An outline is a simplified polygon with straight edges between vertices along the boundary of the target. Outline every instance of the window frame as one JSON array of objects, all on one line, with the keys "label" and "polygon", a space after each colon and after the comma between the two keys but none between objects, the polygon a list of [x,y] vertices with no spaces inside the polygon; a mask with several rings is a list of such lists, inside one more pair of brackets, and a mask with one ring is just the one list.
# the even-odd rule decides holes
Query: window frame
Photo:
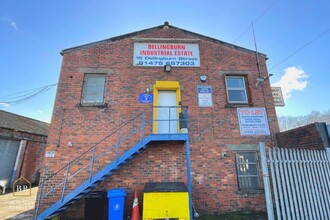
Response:
[{"label": "window frame", "polygon": [[[80,104],[83,106],[103,106],[105,103],[106,84],[106,74],[100,73],[85,73],[84,75],[84,79],[82,87],[81,99]],[[86,90],[88,93],[88,78],[94,78],[92,77],[96,78],[96,77],[100,78],[104,78],[103,88],[102,101],[96,101],[98,100],[91,101],[87,101],[86,98]],[[97,97],[100,97],[101,99],[101,94]]]},{"label": "window frame", "polygon": [[[263,188],[262,180],[260,170],[259,158],[258,153],[257,151],[240,151],[235,153],[235,165],[236,169],[237,179],[238,190],[242,191],[253,190],[262,190]],[[255,174],[239,174],[240,165],[255,165]],[[246,162],[248,163],[243,162],[239,162],[238,157],[241,154],[254,154],[253,158],[256,160],[252,162]],[[240,178],[246,178],[250,183],[250,187],[247,186],[247,183],[244,187]],[[257,186],[252,186],[252,182],[250,178],[256,178],[257,182]]]},{"label": "window frame", "polygon": [[[230,104],[249,104],[249,96],[247,82],[247,76],[245,75],[233,75],[227,74],[229,75],[225,75],[225,83],[227,98],[227,103]],[[229,91],[242,91],[243,89],[245,97],[246,100],[242,101],[232,101],[230,100],[230,96]],[[230,79],[228,78],[241,79],[243,80],[243,88],[231,88],[228,86],[227,79]]]}]

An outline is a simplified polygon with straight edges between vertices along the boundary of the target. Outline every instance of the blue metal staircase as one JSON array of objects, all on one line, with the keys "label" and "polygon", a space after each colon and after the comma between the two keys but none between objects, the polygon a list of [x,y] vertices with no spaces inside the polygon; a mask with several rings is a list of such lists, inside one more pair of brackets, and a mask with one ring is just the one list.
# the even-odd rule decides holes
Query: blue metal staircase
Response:
[{"label": "blue metal staircase", "polygon": [[[190,157],[189,140],[189,136],[186,129],[173,132],[169,130],[169,132],[164,134],[155,133],[158,120],[154,120],[153,115],[156,111],[148,109],[137,116],[120,126],[113,132],[90,148],[81,155],[70,162],[60,170],[41,181],[39,188],[39,194],[36,209],[35,220],[41,220],[54,217],[71,205],[90,192],[101,182],[111,175],[116,170],[147,148],[149,143],[157,141],[184,141],[186,145],[187,174],[188,180],[188,190],[191,203]],[[167,123],[174,123],[187,125],[188,119],[187,109],[180,106],[178,111],[181,115],[179,119],[169,119]],[[109,143],[115,142],[108,148],[102,148],[102,144]],[[132,148],[127,147],[133,142],[137,143]],[[82,176],[86,177],[82,182],[81,179]],[[44,210],[40,211],[41,207]],[[111,158],[111,161],[107,161]]]}]

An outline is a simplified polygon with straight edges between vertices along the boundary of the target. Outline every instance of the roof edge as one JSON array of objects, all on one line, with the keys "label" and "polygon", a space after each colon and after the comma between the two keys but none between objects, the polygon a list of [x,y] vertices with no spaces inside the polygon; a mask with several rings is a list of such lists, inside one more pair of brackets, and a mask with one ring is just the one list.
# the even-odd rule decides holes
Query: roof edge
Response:
[{"label": "roof edge", "polygon": [[[252,53],[256,53],[256,51],[251,49],[249,49],[239,46],[214,38],[204,35],[190,31],[184,29],[169,25],[169,27],[175,28],[183,31],[192,35],[194,35],[198,37],[205,38],[213,42],[223,44],[235,49],[241,50]],[[263,53],[258,52],[258,54],[267,58],[267,55]]]},{"label": "roof edge", "polygon": [[[49,130],[50,123],[38,120],[24,116],[16,114],[11,112],[0,110],[2,112],[5,114],[11,115],[15,117],[21,118],[22,119],[31,121],[31,122],[39,124],[39,126],[47,126]],[[47,134],[43,132],[40,132],[36,131],[32,132],[22,128],[15,128],[8,126],[0,125],[0,128],[23,132],[32,134],[36,134],[46,136],[48,136],[48,132],[47,130]]]},{"label": "roof edge", "polygon": [[128,38],[134,35],[135,35],[148,31],[155,29],[159,29],[164,27],[166,25],[161,25],[145,29],[138,31],[133,32],[121,35],[106,39],[89,43],[73,47],[65,49],[60,52],[61,55],[68,53],[73,52],[77,50],[87,48],[91,46],[98,45],[104,43],[116,41],[121,39]]},{"label": "roof edge", "polygon": [[31,135],[39,136],[48,137],[48,134],[43,133],[39,132],[32,132],[22,129],[16,129],[8,127],[0,126],[0,128],[12,131],[16,131],[28,134],[33,134]]},{"label": "roof edge", "polygon": [[[63,50],[59,53],[62,55],[82,49],[101,44],[109,42],[112,42],[126,38],[132,37],[132,36],[144,33],[151,30],[160,29],[165,27],[174,28],[182,31],[191,35],[193,35],[196,37],[203,38],[215,43],[219,43],[227,46],[231,48],[251,53],[256,53],[256,51],[251,49],[249,49],[239,46],[226,42],[220,40],[215,38],[200,34],[180,28],[177,27],[172,25],[169,25],[169,23],[165,21],[163,25],[161,25],[141,30],[121,35],[106,39],[89,43],[69,48]],[[262,56],[263,56],[267,59],[268,59],[266,54],[259,52],[257,53]]]}]

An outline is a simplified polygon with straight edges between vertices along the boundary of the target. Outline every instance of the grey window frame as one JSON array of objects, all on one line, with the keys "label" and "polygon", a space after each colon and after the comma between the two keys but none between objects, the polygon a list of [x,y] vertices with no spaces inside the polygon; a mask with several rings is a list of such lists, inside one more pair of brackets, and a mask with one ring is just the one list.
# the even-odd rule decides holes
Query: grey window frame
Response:
[{"label": "grey window frame", "polygon": [[[249,103],[249,99],[247,90],[246,81],[246,76],[240,75],[239,76],[235,75],[226,75],[225,80],[226,88],[227,98],[227,102],[230,104],[247,104]],[[244,101],[231,101],[230,98],[229,91],[244,91],[245,99]],[[243,87],[241,88],[230,88],[228,85],[227,81],[230,77],[230,79],[236,78],[234,79],[242,79],[243,81]]]},{"label": "grey window frame", "polygon": [[[84,79],[82,92],[81,99],[81,105],[88,106],[96,106],[103,105],[105,102],[106,78],[106,74],[99,73],[101,74],[95,73],[85,73],[84,75]],[[86,101],[86,96],[90,95],[88,94],[90,86],[89,81],[90,78],[104,78],[104,80],[103,85],[101,85],[103,89],[101,92],[103,93],[96,96],[102,100],[103,101],[98,101],[98,99],[92,100],[91,101],[87,100]]]},{"label": "grey window frame", "polygon": [[[235,159],[237,178],[238,186],[239,190],[252,190],[250,189],[256,190],[263,189],[261,176],[260,175],[260,171],[258,153],[255,151],[241,151],[235,153]],[[239,172],[239,169],[248,168],[249,165],[255,165],[255,174],[238,174],[243,172]],[[244,161],[240,161],[238,157],[244,154],[253,154],[253,159],[254,157],[255,161],[247,161],[249,162]],[[256,185],[253,185],[254,181],[251,179],[256,179]]]}]

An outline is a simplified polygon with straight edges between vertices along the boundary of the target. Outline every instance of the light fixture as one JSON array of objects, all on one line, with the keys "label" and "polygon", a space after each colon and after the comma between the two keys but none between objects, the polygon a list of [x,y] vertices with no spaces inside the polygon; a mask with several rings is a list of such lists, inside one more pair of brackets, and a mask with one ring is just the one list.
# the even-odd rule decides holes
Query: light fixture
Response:
[{"label": "light fixture", "polygon": [[256,80],[257,82],[256,83],[256,87],[257,87],[259,83],[264,82],[266,78],[260,78],[259,76]]},{"label": "light fixture", "polygon": [[200,78],[201,81],[204,82],[207,80],[207,76],[205,75],[201,75]]},{"label": "light fixture", "polygon": [[166,72],[170,72],[171,70],[171,65],[164,65],[164,71]]},{"label": "light fixture", "polygon": [[257,87],[259,83],[263,82],[268,79],[272,76],[274,75],[272,74],[270,74],[266,77],[259,77],[255,80],[258,81],[256,83],[256,87]]}]

